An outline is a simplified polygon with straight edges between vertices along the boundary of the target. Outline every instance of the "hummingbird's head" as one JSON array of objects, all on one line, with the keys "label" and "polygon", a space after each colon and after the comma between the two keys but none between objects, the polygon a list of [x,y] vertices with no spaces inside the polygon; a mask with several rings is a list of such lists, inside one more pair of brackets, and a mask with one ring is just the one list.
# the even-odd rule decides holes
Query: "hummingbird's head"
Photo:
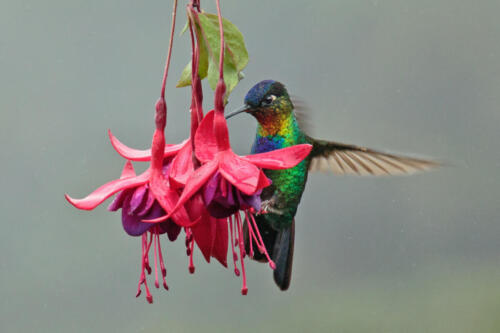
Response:
[{"label": "hummingbird's head", "polygon": [[272,80],[265,80],[258,83],[251,88],[246,95],[244,101],[244,105],[235,111],[226,116],[226,119],[243,112],[248,113],[255,117],[261,124],[272,122],[289,116],[293,110],[293,105],[286,89],[282,83]]}]

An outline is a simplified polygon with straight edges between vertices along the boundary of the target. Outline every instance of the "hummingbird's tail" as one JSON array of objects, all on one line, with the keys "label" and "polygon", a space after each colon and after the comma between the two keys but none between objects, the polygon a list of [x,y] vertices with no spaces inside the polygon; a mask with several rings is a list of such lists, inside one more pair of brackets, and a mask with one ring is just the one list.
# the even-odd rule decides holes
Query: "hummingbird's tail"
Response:
[{"label": "hummingbird's tail", "polygon": [[292,224],[288,227],[277,232],[275,243],[274,242],[273,258],[272,258],[276,265],[276,267],[273,274],[275,282],[282,291],[287,290],[291,281],[294,247],[295,220],[292,220]]},{"label": "hummingbird's tail", "polygon": [[[289,226],[283,229],[277,230],[271,227],[265,217],[265,215],[256,215],[255,219],[265,246],[272,259],[275,263],[276,267],[273,273],[275,284],[283,291],[287,290],[290,284],[291,280],[294,246],[295,223],[294,219]],[[266,262],[267,260],[265,256],[258,251],[257,246],[254,241],[253,245],[254,253],[253,259],[260,262]],[[245,227],[245,240],[246,252],[250,253],[250,243],[247,230]]]}]

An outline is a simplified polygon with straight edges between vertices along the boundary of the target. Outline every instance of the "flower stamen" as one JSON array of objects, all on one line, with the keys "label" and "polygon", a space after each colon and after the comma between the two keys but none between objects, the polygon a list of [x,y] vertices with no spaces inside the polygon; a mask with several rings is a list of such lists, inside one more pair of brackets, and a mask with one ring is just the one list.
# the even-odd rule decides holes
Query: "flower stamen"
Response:
[{"label": "flower stamen", "polygon": [[[252,259],[254,257],[253,244],[253,239],[254,237],[253,230],[250,224],[250,219],[248,210],[245,210],[245,214],[247,223],[248,235],[250,251],[250,253],[249,254]],[[260,249],[259,250],[260,252]]]},{"label": "flower stamen", "polygon": [[244,257],[245,253],[243,241],[242,225],[241,221],[241,217],[239,213],[237,214],[236,215],[236,223],[239,235],[240,260],[241,264],[242,272],[242,287],[241,291],[242,295],[247,295],[248,291],[247,285],[246,282],[246,273],[244,263]]},{"label": "flower stamen", "polygon": [[[250,222],[251,221],[255,230],[254,238],[258,247],[260,252],[265,255],[270,267],[274,270],[276,267],[275,263],[271,259],[265,246],[263,240],[261,236],[254,217],[252,213],[247,214],[250,215],[250,220],[247,224],[248,224],[250,230]],[[255,233],[257,236],[257,238],[255,238]]]},{"label": "flower stamen", "polygon": [[[149,265],[147,264],[148,260],[148,255],[149,251],[152,241],[153,236],[152,233],[150,239],[148,243],[147,237],[147,233],[142,234],[142,258],[141,273],[139,281],[138,286],[136,297],[140,296],[141,292],[141,285],[144,284],[146,292],[146,298],[149,303],[153,303],[153,299],[148,287],[147,283],[146,272]],[[147,274],[150,274],[150,268]]]},{"label": "flower stamen", "polygon": [[192,234],[190,234],[190,245],[189,252],[190,254],[189,267],[188,267],[190,274],[194,274],[195,270],[195,268],[193,260],[194,244],[194,239],[192,236]]},{"label": "flower stamen", "polygon": [[157,261],[157,254],[158,250],[157,245],[157,236],[158,234],[155,226],[152,233],[153,239],[154,245],[153,243],[154,258],[155,276],[155,287],[158,288],[159,288],[158,272],[157,266],[158,268]]},{"label": "flower stamen", "polygon": [[234,270],[235,275],[239,277],[240,273],[240,272],[237,267],[237,263],[238,257],[235,250],[235,244],[233,232],[233,221],[231,216],[227,218],[229,223],[230,235],[231,239],[230,240],[232,251],[232,256],[233,260]]},{"label": "flower stamen", "polygon": [[161,272],[163,281],[163,285],[166,290],[169,290],[169,288],[166,282],[166,275],[167,273],[163,258],[160,241],[159,233],[157,232],[158,251],[160,264]]}]

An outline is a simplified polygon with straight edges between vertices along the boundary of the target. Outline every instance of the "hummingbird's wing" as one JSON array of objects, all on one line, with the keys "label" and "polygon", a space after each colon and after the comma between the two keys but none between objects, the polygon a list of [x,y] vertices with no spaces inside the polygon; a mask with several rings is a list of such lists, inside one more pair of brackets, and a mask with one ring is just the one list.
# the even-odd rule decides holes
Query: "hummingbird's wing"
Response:
[{"label": "hummingbird's wing", "polygon": [[309,106],[301,99],[296,96],[291,96],[291,100],[293,104],[294,108],[294,114],[299,126],[300,130],[306,133],[313,133],[314,128],[313,127],[313,123],[310,116],[311,114]]},{"label": "hummingbird's wing", "polygon": [[311,160],[309,167],[309,171],[326,171],[330,170],[337,174],[370,175],[394,175],[411,174],[417,172],[425,171],[439,166],[441,164],[434,161],[385,153],[363,147],[315,139],[308,137],[308,140],[313,146],[310,156]]}]

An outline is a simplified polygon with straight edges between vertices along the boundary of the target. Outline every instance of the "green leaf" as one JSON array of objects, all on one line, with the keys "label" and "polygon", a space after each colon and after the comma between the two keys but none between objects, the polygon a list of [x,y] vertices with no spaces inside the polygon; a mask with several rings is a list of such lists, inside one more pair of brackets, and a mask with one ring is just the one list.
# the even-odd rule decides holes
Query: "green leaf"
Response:
[{"label": "green leaf", "polygon": [[[198,74],[201,80],[208,76],[207,75],[208,69],[208,51],[204,41],[203,41],[201,37],[200,50],[200,56],[198,70]],[[191,85],[192,62],[190,61],[183,70],[180,78],[175,87],[183,87]],[[202,33],[197,25],[195,30],[199,33]]]},{"label": "green leaf", "polygon": [[[239,29],[227,19],[223,18],[224,37],[226,46],[224,59],[233,64],[237,71],[241,71],[248,63],[248,53],[245,45],[243,36]],[[200,21],[212,50],[216,50],[216,59],[218,59],[219,51],[220,51],[219,24],[217,15],[206,13],[201,13],[199,16]]]},{"label": "green leaf", "polygon": [[190,61],[183,70],[180,78],[176,85],[176,87],[183,87],[191,85],[191,77],[192,61]]},{"label": "green leaf", "polygon": [[188,30],[189,26],[189,19],[188,19],[185,24],[179,35],[182,35]]},{"label": "green leaf", "polygon": [[[217,15],[202,12],[198,15],[199,21],[195,22],[196,32],[200,38],[200,55],[199,74],[201,79],[207,77],[211,88],[215,90],[216,85],[219,77],[219,70],[218,66],[219,62],[220,47],[219,28]],[[230,93],[243,77],[242,71],[248,63],[248,53],[245,46],[243,36],[236,26],[226,19],[223,19],[224,36],[225,40],[224,61],[224,78],[226,85],[226,100]],[[186,86],[191,84],[191,65],[189,64],[184,68],[177,86],[180,87]]]},{"label": "green leaf", "polygon": [[[229,62],[224,61],[224,81],[226,85],[225,103],[227,103],[228,97],[230,93],[236,86],[240,80],[238,74],[238,72],[234,66]],[[207,78],[211,89],[215,91],[219,78],[219,70],[218,61],[214,62],[212,58],[210,64],[209,62],[208,73]]]}]

